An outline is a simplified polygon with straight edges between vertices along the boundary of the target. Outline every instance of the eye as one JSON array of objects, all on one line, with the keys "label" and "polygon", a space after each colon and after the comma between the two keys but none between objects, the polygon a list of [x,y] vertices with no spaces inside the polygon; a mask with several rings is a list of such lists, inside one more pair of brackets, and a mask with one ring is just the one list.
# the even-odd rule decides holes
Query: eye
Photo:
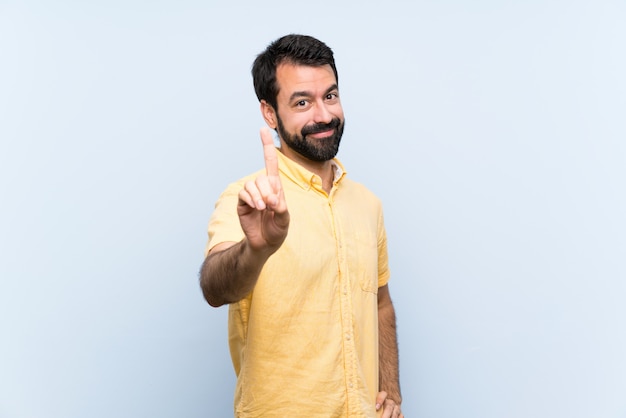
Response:
[{"label": "eye", "polygon": [[306,106],[307,102],[305,100],[301,100],[295,103],[296,108],[297,107],[302,107]]},{"label": "eye", "polygon": [[338,93],[334,92],[332,93],[328,93],[326,96],[326,100],[330,101],[339,99],[338,98]]}]

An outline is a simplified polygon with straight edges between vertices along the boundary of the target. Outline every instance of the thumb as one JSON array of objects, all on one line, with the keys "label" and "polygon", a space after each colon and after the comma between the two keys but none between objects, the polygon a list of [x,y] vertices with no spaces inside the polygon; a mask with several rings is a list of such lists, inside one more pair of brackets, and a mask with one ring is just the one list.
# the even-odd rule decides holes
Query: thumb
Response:
[{"label": "thumb", "polygon": [[387,392],[383,391],[382,391],[378,393],[376,400],[376,410],[379,410],[383,404],[388,395]]}]

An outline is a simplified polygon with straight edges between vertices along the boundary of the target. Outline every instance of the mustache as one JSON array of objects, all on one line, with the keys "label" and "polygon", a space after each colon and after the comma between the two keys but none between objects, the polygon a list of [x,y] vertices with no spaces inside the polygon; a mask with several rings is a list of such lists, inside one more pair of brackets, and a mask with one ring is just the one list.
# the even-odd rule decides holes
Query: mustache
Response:
[{"label": "mustache", "polygon": [[320,123],[304,126],[301,131],[301,135],[304,137],[307,135],[314,134],[338,128],[341,124],[340,118],[334,118],[328,123]]}]

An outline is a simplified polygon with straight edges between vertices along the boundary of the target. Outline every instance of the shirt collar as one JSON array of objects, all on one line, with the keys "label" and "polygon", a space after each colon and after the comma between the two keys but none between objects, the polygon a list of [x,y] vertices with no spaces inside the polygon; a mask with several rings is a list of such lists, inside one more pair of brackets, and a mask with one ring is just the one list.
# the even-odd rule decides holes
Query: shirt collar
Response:
[{"label": "shirt collar", "polygon": [[[281,173],[303,188],[308,190],[309,189],[317,184],[321,184],[321,180],[319,176],[311,172],[287,157],[278,148],[279,169]],[[345,166],[336,158],[335,158],[330,161],[334,169],[334,175],[333,186],[337,185],[343,178],[346,174]]]}]

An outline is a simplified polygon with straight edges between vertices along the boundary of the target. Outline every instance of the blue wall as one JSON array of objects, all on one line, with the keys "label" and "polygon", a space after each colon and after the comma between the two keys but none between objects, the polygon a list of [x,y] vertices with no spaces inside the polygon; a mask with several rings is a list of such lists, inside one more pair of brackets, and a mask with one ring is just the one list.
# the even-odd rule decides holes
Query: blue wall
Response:
[{"label": "blue wall", "polygon": [[347,125],[340,155],[351,177],[368,185],[384,201],[393,275],[390,287],[398,315],[404,409],[407,418],[626,417],[626,306],[626,192],[626,80],[626,4],[617,1],[445,2],[253,2],[130,2],[0,1],[0,418],[230,417],[234,379],[226,341],[226,308],[212,309],[203,301],[197,282],[212,205],[227,183],[263,166],[258,129],[263,124],[248,72],[253,59],[270,41],[290,31],[318,36],[335,50]]}]

